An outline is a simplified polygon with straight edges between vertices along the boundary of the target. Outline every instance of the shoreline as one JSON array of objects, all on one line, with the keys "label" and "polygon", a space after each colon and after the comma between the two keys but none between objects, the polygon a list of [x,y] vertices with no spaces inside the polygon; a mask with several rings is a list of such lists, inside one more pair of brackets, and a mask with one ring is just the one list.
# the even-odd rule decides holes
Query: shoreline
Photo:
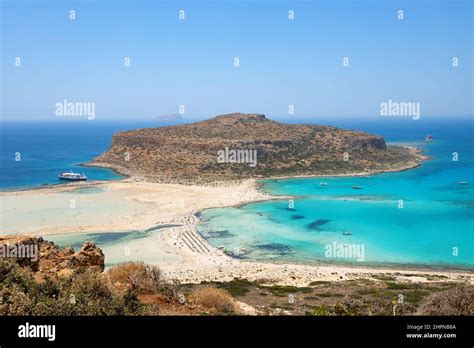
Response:
[{"label": "shoreline", "polygon": [[[199,219],[195,214],[207,209],[222,207],[238,207],[252,202],[289,199],[294,197],[273,195],[261,191],[259,180],[268,179],[244,179],[241,183],[227,182],[227,186],[210,186],[154,183],[145,182],[133,177],[104,181],[60,184],[19,191],[1,191],[0,196],[2,200],[13,200],[16,204],[7,203],[4,207],[11,207],[7,213],[19,215],[19,224],[26,222],[35,224],[34,228],[24,229],[20,226],[21,234],[40,235],[48,240],[48,235],[67,234],[120,232],[135,230],[143,231],[161,225],[180,225],[165,228],[145,239],[129,241],[131,255],[137,255],[136,260],[145,259],[147,263],[157,264],[167,278],[183,283],[199,283],[205,281],[229,281],[235,278],[254,280],[265,279],[268,283],[305,286],[314,281],[338,281],[371,277],[381,274],[393,274],[402,281],[429,281],[434,277],[438,281],[473,282],[474,271],[460,269],[435,269],[421,265],[416,268],[404,265],[362,265],[325,262],[314,264],[239,259],[231,257],[209,243],[197,230]],[[80,193],[75,196],[79,209],[71,214],[66,205],[68,195],[79,189],[88,187],[101,188],[100,192]],[[105,256],[120,258],[123,249],[115,246],[104,252]],[[53,211],[52,223],[45,223],[45,219],[41,220],[42,208]],[[378,173],[353,173],[340,176],[358,176]],[[32,214],[36,221],[29,219],[27,214]],[[419,166],[418,163],[404,170]],[[79,220],[76,225],[70,220]],[[417,154],[420,149],[412,148]],[[326,175],[310,177],[331,177]]]},{"label": "shoreline", "polygon": [[[15,192],[35,190],[48,189],[54,187],[68,187],[76,185],[86,185],[106,183],[116,181],[120,181],[125,180],[131,178],[131,176],[121,173],[116,170],[112,168],[103,168],[112,170],[115,174],[123,176],[122,178],[116,178],[108,180],[90,180],[83,182],[77,181],[63,182],[59,181],[56,183],[50,183],[42,184],[31,186],[24,186],[4,188],[0,188],[0,193]],[[94,166],[88,166],[87,163],[80,163],[76,166],[90,167]]]},{"label": "shoreline", "polygon": [[445,272],[465,274],[466,273],[473,272],[474,276],[474,268],[466,267],[435,265],[406,263],[408,264],[398,263],[388,263],[379,262],[369,263],[359,266],[355,263],[347,263],[332,261],[316,261],[312,263],[292,261],[273,261],[242,259],[239,260],[242,262],[254,262],[276,264],[276,265],[283,264],[287,265],[287,264],[307,266],[323,267],[326,266],[338,266],[346,268],[374,270],[385,270],[387,269],[408,272],[441,272],[441,273]]},{"label": "shoreline", "polygon": [[[214,247],[197,232],[195,224],[188,226],[182,226],[181,229],[191,228],[207,244],[211,247],[216,259],[208,258],[215,264],[207,268],[202,263],[197,267],[167,267],[157,263],[169,279],[187,283],[199,283],[203,281],[230,281],[236,278],[265,282],[271,284],[301,286],[306,286],[313,281],[342,281],[356,279],[371,278],[378,275],[385,274],[394,275],[404,281],[416,281],[429,282],[433,276],[438,281],[449,281],[474,283],[473,277],[474,272],[464,269],[435,269],[422,266],[416,268],[405,265],[364,265],[346,264],[326,262],[317,264],[294,263],[285,261],[279,262],[256,260],[245,260],[234,258]],[[186,243],[181,243],[182,248]]]},{"label": "shoreline", "polygon": [[401,172],[417,168],[422,166],[423,162],[430,159],[432,157],[424,155],[422,150],[413,146],[397,145],[397,146],[406,148],[410,150],[411,154],[416,156],[419,162],[415,163],[412,163],[389,169],[379,170],[374,170],[363,172],[336,174],[332,174],[328,175],[324,174],[310,175],[304,175],[282,176],[274,176],[263,178],[259,178],[256,180],[269,180],[292,179],[319,178],[326,178],[353,177],[370,176],[380,174],[397,172]]},{"label": "shoreline", "polygon": [[[248,177],[237,180],[225,178],[221,180],[214,180],[208,178],[209,185],[221,185],[230,182],[238,183],[247,180],[270,180],[287,179],[310,178],[325,178],[348,177],[370,176],[372,175],[396,172],[400,172],[420,167],[424,161],[431,159],[431,157],[423,154],[423,150],[414,146],[408,145],[387,145],[408,149],[409,154],[413,156],[414,158],[412,162],[404,163],[394,167],[368,171],[337,174],[318,174],[296,175],[270,176],[265,177],[261,176],[253,177]],[[111,169],[112,170],[119,174],[137,181],[147,181],[147,179],[137,174],[126,168],[114,164],[103,162],[97,162],[92,161],[80,165],[87,167],[94,167]],[[155,183],[183,184],[178,181],[173,181],[168,178],[163,178],[163,180]],[[191,182],[190,185],[201,185],[199,182]]]},{"label": "shoreline", "polygon": [[[194,206],[170,215],[162,214],[158,222],[157,211],[153,215],[153,219],[145,212],[132,216],[133,220],[140,219],[146,220],[140,230],[164,224],[180,224],[180,226],[168,227],[143,239],[133,240],[129,243],[131,259],[138,260],[143,259],[148,263],[153,263],[159,266],[167,278],[183,283],[199,283],[203,281],[229,281],[235,278],[254,280],[264,280],[273,284],[305,286],[314,281],[338,281],[354,279],[369,278],[382,274],[392,274],[402,281],[429,281],[434,278],[438,281],[473,282],[474,273],[468,270],[450,269],[436,269],[425,267],[415,268],[404,265],[382,265],[378,266],[332,263],[313,264],[236,259],[213,246],[198,233],[197,226],[199,219],[195,214],[201,211],[215,207],[234,206],[262,200],[286,199],[286,196],[279,197],[260,193],[255,180],[248,180],[244,185],[233,187],[237,192],[229,199],[229,187],[208,187],[199,189],[207,192],[212,201],[196,201]],[[143,195],[151,189],[162,192],[158,201],[170,193],[168,189],[180,191],[184,190],[190,186],[131,182],[128,178],[119,183],[108,183],[90,186],[112,186],[111,191],[134,190],[135,200],[151,198]],[[93,223],[82,230],[72,229],[69,233],[104,232],[104,224]],[[119,245],[104,249],[105,257],[119,258],[124,249]],[[48,232],[38,230],[32,235],[41,235],[47,240],[49,235],[66,233],[60,228],[48,228]],[[76,190],[79,186],[56,188],[57,193],[48,193],[47,200],[51,200],[54,195],[64,195],[64,191]],[[17,192],[16,195],[30,195],[44,196],[45,190],[36,190],[32,192]],[[120,221],[116,221],[117,230],[107,232],[122,232],[127,229]],[[84,196],[99,196],[105,193],[84,194]],[[178,209],[175,204],[171,209]]]},{"label": "shoreline", "polygon": [[[353,177],[368,176],[387,173],[400,172],[420,167],[425,161],[432,158],[423,154],[423,150],[414,146],[402,145],[392,145],[409,149],[411,154],[415,156],[418,161],[417,163],[412,163],[393,168],[350,173],[334,174],[321,174],[299,175],[274,176],[264,177],[257,177],[245,178],[238,180],[210,180],[208,186],[219,185],[224,185],[228,182],[236,183],[248,180],[255,180],[259,186],[258,182],[264,180],[296,179],[313,178],[326,178]],[[103,162],[87,162],[77,164],[77,166],[103,168],[112,170],[117,174],[123,176],[123,178],[119,178],[107,180],[91,180],[86,182],[48,183],[37,186],[25,187],[13,187],[5,189],[0,188],[0,193],[16,192],[25,191],[47,189],[54,187],[66,187],[84,185],[103,184],[122,181],[129,179],[135,182],[147,182],[146,178],[139,176],[127,169],[116,165]],[[159,184],[181,184],[170,181],[171,182],[156,182]]]}]

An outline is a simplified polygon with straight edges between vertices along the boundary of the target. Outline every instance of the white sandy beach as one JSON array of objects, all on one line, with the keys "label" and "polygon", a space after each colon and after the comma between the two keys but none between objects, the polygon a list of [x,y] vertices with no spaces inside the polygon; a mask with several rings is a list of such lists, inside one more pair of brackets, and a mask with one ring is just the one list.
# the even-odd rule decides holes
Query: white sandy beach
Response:
[{"label": "white sandy beach", "polygon": [[1,234],[17,234],[44,235],[84,232],[115,232],[135,230],[144,230],[157,225],[166,224],[189,224],[192,213],[206,208],[236,205],[248,202],[276,198],[257,192],[254,181],[246,181],[241,184],[235,184],[227,186],[189,186],[173,184],[161,184],[141,182],[126,179],[117,181],[94,183],[78,183],[46,187],[32,190],[0,192],[0,204],[2,208],[2,218],[0,224]]},{"label": "white sandy beach", "polygon": [[105,257],[120,260],[141,260],[159,265],[167,277],[181,282],[198,283],[202,281],[218,281],[231,280],[236,277],[252,280],[264,280],[275,284],[306,285],[313,281],[335,281],[360,278],[370,278],[373,274],[394,273],[401,281],[428,281],[433,280],[473,282],[471,271],[388,269],[325,264],[317,265],[278,264],[244,261],[229,257],[220,250],[212,246],[197,233],[195,213],[206,208],[232,206],[255,201],[273,199],[288,199],[289,197],[270,196],[258,191],[255,180],[247,180],[239,184],[230,184],[226,186],[192,186],[138,182],[130,179],[109,182],[80,183],[47,187],[38,189],[0,193],[1,218],[0,229],[2,234],[23,234],[43,236],[70,233],[112,232],[136,230],[143,230],[159,225],[172,224],[181,226],[166,228],[148,237],[130,241],[125,256],[123,246],[118,246],[105,251]]}]

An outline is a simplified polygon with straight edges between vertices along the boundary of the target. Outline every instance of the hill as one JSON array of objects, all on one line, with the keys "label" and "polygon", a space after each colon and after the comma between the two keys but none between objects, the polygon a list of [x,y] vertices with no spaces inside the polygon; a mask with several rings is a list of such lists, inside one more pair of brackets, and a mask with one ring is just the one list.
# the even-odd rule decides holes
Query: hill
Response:
[{"label": "hill", "polygon": [[240,180],[248,178],[287,176],[336,175],[358,173],[371,173],[407,169],[418,165],[423,158],[413,149],[396,146],[387,146],[383,137],[358,131],[346,130],[329,126],[302,124],[286,124],[271,120],[260,114],[249,114],[233,113],[219,116],[200,122],[185,125],[140,129],[116,133],[113,137],[110,149],[95,159],[90,165],[113,168],[122,173],[155,182],[186,182]]}]

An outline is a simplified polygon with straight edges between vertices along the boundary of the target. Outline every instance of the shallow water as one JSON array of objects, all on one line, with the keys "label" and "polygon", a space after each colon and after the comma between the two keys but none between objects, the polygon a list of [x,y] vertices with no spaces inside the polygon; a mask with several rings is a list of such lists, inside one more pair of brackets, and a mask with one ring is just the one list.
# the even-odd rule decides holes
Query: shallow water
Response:
[{"label": "shallow water", "polygon": [[[157,256],[158,246],[158,234],[163,230],[177,225],[160,225],[143,231],[106,232],[92,233],[79,233],[51,235],[46,238],[61,247],[72,246],[76,252],[81,248],[82,244],[86,241],[91,241],[101,248],[105,256],[105,266],[109,267],[119,263],[130,261],[142,261],[148,263],[156,263],[160,261]],[[156,243],[156,248],[152,247]]]}]

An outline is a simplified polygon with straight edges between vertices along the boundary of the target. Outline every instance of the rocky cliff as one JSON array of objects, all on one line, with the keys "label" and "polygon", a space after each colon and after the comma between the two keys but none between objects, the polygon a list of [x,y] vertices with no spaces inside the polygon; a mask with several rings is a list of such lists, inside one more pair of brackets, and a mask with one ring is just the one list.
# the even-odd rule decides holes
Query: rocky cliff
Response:
[{"label": "rocky cliff", "polygon": [[101,250],[93,242],[85,242],[78,252],[74,252],[74,248],[68,247],[62,249],[58,248],[54,243],[47,241],[40,237],[32,237],[20,235],[13,235],[11,236],[0,236],[0,260],[5,259],[14,260],[21,266],[32,270],[37,278],[56,277],[68,276],[76,269],[82,266],[93,266],[98,267],[100,271],[104,271],[104,255]]},{"label": "rocky cliff", "polygon": [[184,125],[126,131],[114,134],[110,149],[94,160],[90,165],[110,167],[126,174],[143,178],[148,181],[187,182],[222,180],[237,180],[246,178],[307,175],[330,175],[403,169],[417,165],[421,157],[407,148],[387,146],[383,137],[357,131],[351,131],[329,126],[301,124],[286,124],[270,120],[263,115],[234,113],[215,117],[205,121]]}]

